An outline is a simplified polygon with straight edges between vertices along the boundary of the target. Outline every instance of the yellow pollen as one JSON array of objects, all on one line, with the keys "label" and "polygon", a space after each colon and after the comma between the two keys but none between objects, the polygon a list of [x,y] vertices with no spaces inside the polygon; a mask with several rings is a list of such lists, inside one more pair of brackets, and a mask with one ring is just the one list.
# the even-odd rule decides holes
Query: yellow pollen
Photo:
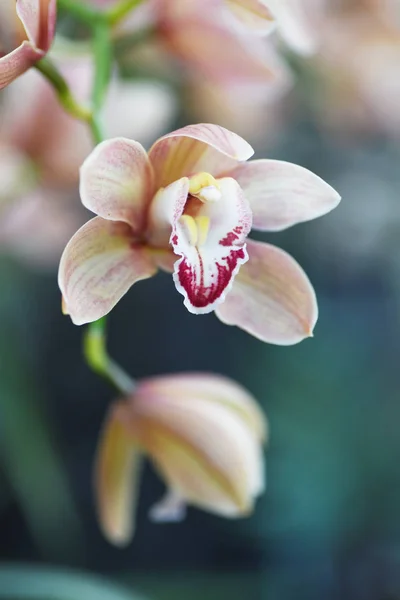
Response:
[{"label": "yellow pollen", "polygon": [[196,197],[203,202],[212,202],[217,201],[221,198],[221,194],[218,183],[214,177],[210,174],[205,172],[200,172],[189,179],[189,194]]},{"label": "yellow pollen", "polygon": [[197,244],[198,236],[198,231],[196,223],[193,217],[189,215],[182,215],[179,220],[180,223],[183,227],[187,235],[189,243],[194,246]]},{"label": "yellow pollen", "polygon": [[183,227],[187,236],[189,243],[193,246],[199,247],[205,244],[206,242],[210,224],[210,219],[206,216],[197,216],[193,218],[189,215],[182,215],[179,220],[180,223]]},{"label": "yellow pollen", "polygon": [[210,225],[210,218],[207,216],[195,216],[195,222],[197,226],[197,235],[198,239],[197,244],[198,247],[204,245],[207,239],[209,229]]}]

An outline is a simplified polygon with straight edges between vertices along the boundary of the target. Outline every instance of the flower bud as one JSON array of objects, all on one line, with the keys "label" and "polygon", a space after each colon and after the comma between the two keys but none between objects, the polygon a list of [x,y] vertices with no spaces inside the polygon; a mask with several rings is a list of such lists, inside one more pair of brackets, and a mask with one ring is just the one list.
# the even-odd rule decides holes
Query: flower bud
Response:
[{"label": "flower bud", "polygon": [[95,473],[95,484],[99,519],[104,533],[110,542],[121,545],[129,542],[133,533],[134,512],[139,484],[140,458],[143,454],[147,456],[166,483],[167,495],[149,513],[154,521],[179,520],[184,516],[185,505],[189,504],[225,517],[247,516],[252,511],[255,499],[264,489],[262,445],[266,438],[267,428],[265,418],[256,402],[247,391],[229,379],[209,374],[181,374],[152,378],[141,381],[132,396],[113,405],[107,417],[98,450]]}]

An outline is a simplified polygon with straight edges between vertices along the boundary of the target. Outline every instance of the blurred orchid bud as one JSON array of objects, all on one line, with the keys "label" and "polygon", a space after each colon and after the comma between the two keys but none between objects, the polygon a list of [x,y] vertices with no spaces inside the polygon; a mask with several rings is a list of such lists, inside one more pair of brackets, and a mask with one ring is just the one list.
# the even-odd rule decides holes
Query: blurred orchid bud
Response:
[{"label": "blurred orchid bud", "polygon": [[189,504],[221,516],[234,518],[249,515],[253,509],[255,499],[264,490],[264,472],[262,446],[267,436],[267,425],[265,417],[253,397],[243,388],[236,383],[220,376],[199,373],[162,376],[141,381],[131,396],[113,404],[106,419],[98,448],[95,469],[95,491],[100,524],[106,538],[114,544],[123,545],[130,541],[134,533],[135,510],[139,491],[141,456],[147,456],[166,483],[167,495],[150,510],[150,517],[157,521],[178,521],[185,515],[185,505]]}]

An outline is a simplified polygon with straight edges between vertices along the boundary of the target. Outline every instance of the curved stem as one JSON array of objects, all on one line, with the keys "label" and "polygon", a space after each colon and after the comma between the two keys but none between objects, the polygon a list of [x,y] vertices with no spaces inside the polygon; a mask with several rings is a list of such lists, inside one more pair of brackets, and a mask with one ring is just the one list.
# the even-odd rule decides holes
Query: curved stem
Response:
[{"label": "curved stem", "polygon": [[50,83],[56,93],[61,105],[70,115],[79,120],[89,122],[92,117],[92,111],[88,108],[78,103],[72,95],[67,82],[55,66],[47,56],[36,63],[35,67]]},{"label": "curved stem", "polygon": [[122,0],[113,6],[107,11],[106,16],[108,23],[112,26],[114,26],[121,22],[132,10],[141,4],[143,0]]},{"label": "curved stem", "polygon": [[106,379],[124,395],[131,394],[135,387],[135,383],[133,379],[116,363],[109,357],[106,347],[106,317],[103,318],[88,325],[83,342],[83,351],[85,359],[90,368],[98,374]]},{"label": "curved stem", "polygon": [[101,11],[97,10],[81,0],[58,0],[58,6],[66,11],[78,19],[87,23],[90,25],[93,25],[94,21],[103,20],[105,19],[105,13]]},{"label": "curved stem", "polygon": [[110,80],[113,58],[113,54],[109,27],[107,23],[99,22],[94,26],[93,33],[93,48],[95,64],[95,74],[92,92],[92,105],[93,111],[96,115],[100,111],[104,103]]},{"label": "curved stem", "polygon": [[144,0],[121,0],[106,11],[98,10],[79,0],[58,0],[59,6],[78,19],[92,26],[96,23],[101,23],[108,24],[109,27],[113,27],[120,23],[132,10],[141,4]]},{"label": "curved stem", "polygon": [[[40,71],[53,87],[61,104],[68,113],[75,118],[86,123],[90,128],[94,144],[96,145],[103,141],[105,137],[102,131],[99,113],[103,105],[109,83],[112,61],[112,49],[110,39],[110,26],[106,21],[97,19],[91,23],[93,30],[93,42],[95,65],[95,75],[92,93],[92,108],[88,109],[77,102],[73,96],[67,82],[57,68],[47,57],[36,63],[36,68]],[[106,347],[106,317],[88,325],[83,341],[83,353],[88,366],[111,383],[122,395],[131,394],[135,386],[134,380],[108,355]],[[62,0],[61,4],[73,12],[75,9],[86,16],[92,9],[69,0]]]}]

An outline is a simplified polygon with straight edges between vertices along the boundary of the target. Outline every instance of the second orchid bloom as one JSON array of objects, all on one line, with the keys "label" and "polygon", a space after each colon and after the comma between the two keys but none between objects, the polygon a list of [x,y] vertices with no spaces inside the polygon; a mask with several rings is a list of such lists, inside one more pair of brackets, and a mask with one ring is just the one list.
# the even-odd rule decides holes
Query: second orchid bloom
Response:
[{"label": "second orchid bloom", "polygon": [[154,275],[159,268],[173,272],[174,285],[184,297],[184,304],[190,312],[200,314],[214,311],[223,322],[238,326],[264,341],[277,344],[294,344],[311,335],[317,318],[317,307],[314,290],[302,269],[287,253],[271,245],[246,239],[252,228],[262,231],[277,231],[327,213],[337,205],[340,198],[333,188],[311,172],[297,165],[275,160],[257,160],[246,162],[253,154],[252,146],[235,134],[217,125],[199,124],[179,129],[157,140],[147,154],[139,143],[125,138],[115,138],[99,144],[88,157],[81,168],[80,192],[83,205],[98,215],[83,226],[68,243],[60,262],[59,279],[65,310],[78,325],[94,321],[107,314],[135,282]]}]

